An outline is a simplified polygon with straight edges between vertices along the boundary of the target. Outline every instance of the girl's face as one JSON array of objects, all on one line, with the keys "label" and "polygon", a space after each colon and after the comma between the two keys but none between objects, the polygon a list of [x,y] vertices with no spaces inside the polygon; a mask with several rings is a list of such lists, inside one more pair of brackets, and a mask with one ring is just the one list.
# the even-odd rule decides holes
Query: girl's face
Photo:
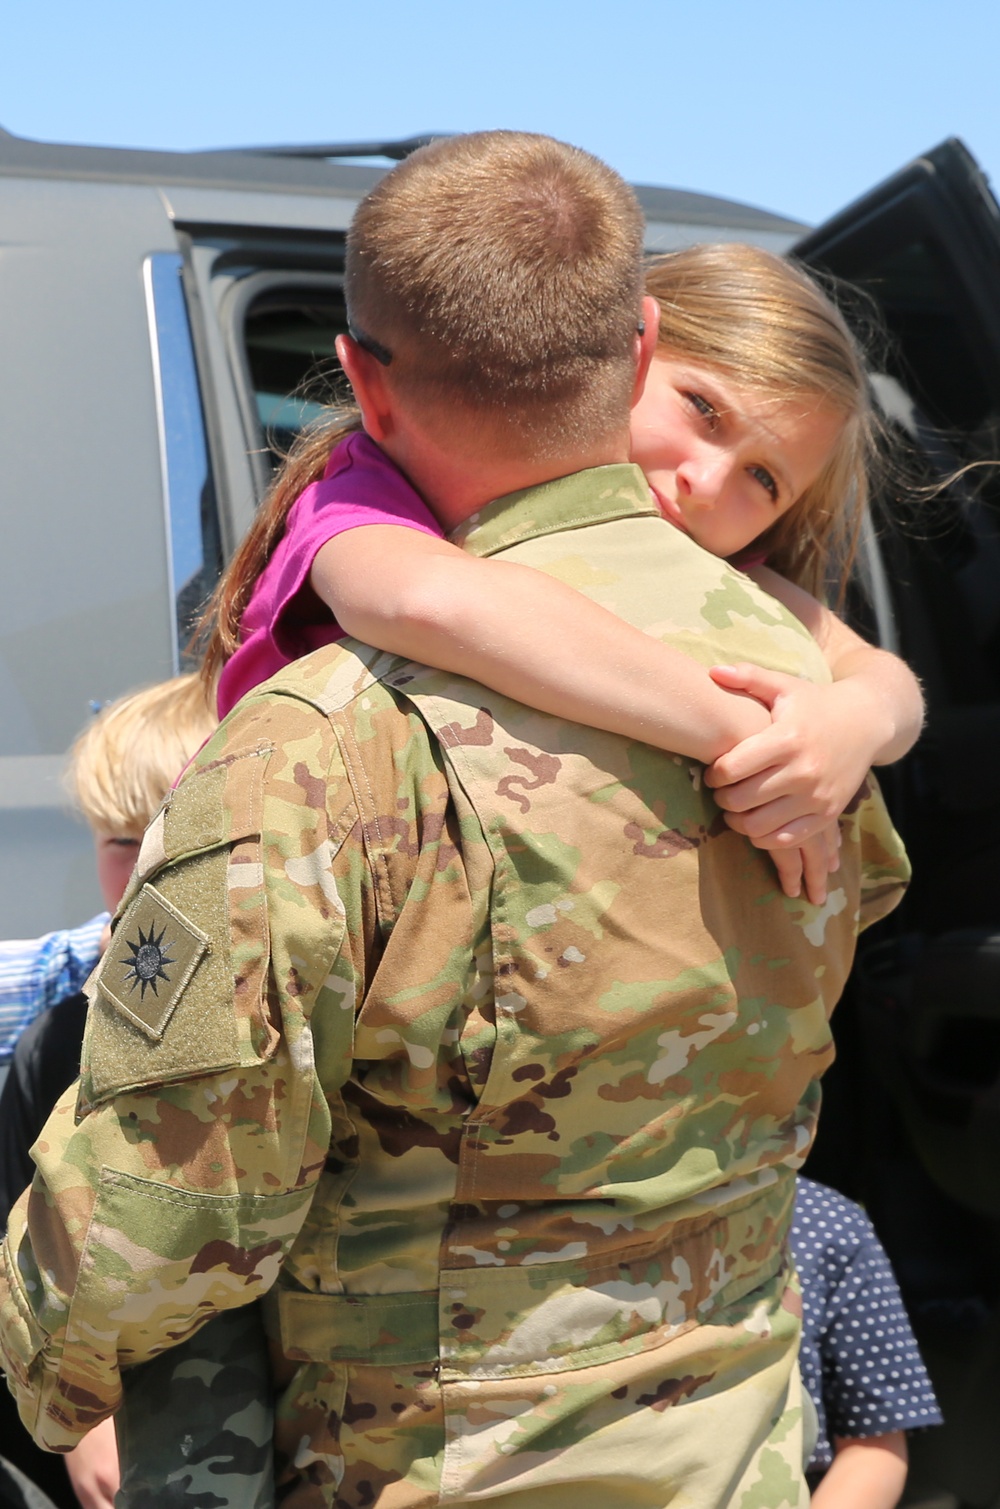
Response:
[{"label": "girl's face", "polygon": [[690,535],[697,543],[719,557],[729,557],[746,548],[796,502],[821,473],[843,428],[843,416],[820,402],[809,408],[809,400],[784,403],[738,385],[710,369],[684,360],[657,356],[652,362],[644,391],[631,418],[631,459],[642,468],[665,518]]}]

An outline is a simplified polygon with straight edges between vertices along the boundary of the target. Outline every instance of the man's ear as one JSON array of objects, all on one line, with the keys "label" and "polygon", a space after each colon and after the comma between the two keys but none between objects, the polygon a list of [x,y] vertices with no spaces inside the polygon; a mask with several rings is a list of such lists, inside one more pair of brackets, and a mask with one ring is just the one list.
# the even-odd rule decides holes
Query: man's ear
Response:
[{"label": "man's ear", "polygon": [[643,330],[637,331],[634,341],[634,357],[636,369],[635,381],[631,401],[633,408],[642,394],[650,364],[656,352],[660,320],[660,307],[656,299],[645,295],[642,305]]},{"label": "man's ear", "polygon": [[385,383],[382,366],[349,335],[341,334],[336,339],[336,352],[360,410],[365,431],[376,443],[385,440],[392,431],[392,400]]}]

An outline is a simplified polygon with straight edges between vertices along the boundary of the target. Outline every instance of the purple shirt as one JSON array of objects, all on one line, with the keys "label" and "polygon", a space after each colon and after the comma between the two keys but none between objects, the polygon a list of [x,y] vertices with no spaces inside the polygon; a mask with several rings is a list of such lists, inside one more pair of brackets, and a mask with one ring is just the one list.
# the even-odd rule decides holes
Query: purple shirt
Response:
[{"label": "purple shirt", "polygon": [[441,538],[444,533],[415,489],[376,444],[361,431],[350,434],[333,450],[322,478],[306,487],[290,509],[282,536],[256,584],[241,621],[241,644],[222,670],[217,695],[219,716],[224,718],[244,695],[298,658],[344,635],[329,609],[310,585],[310,573],[316,554],[326,542],[349,529],[372,524],[398,524]]}]

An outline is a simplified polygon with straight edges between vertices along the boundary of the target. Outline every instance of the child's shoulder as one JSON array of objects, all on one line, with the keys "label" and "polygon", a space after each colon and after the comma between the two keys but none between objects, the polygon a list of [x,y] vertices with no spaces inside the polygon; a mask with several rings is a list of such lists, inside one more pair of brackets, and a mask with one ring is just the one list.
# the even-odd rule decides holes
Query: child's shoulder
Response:
[{"label": "child's shoulder", "polygon": [[393,463],[385,453],[360,427],[346,433],[333,445],[322,475],[322,480],[328,480],[353,467],[384,469],[394,469]]},{"label": "child's shoulder", "polygon": [[834,1189],[800,1176],[798,1180],[792,1228],[792,1241],[799,1267],[809,1255],[830,1257],[835,1256],[847,1263],[862,1250],[880,1246],[870,1219],[859,1205]]},{"label": "child's shoulder", "polygon": [[413,490],[404,475],[385,451],[362,430],[358,429],[348,433],[333,446],[323,472],[318,480],[320,496],[333,497],[342,492],[345,497],[352,497],[356,491],[364,495],[371,489],[389,488],[392,493],[399,491],[406,497]]},{"label": "child's shoulder", "polygon": [[394,462],[364,431],[350,432],[334,446],[321,476],[304,488],[289,511],[284,534],[285,548],[301,549],[303,538],[314,534],[320,543],[335,534],[362,523],[403,523],[440,537],[443,531],[421,496]]}]

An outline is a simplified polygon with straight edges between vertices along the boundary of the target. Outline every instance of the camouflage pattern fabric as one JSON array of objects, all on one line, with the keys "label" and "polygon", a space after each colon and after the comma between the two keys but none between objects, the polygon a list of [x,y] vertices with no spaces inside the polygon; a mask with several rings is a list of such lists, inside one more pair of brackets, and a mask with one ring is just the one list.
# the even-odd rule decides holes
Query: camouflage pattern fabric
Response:
[{"label": "camouflage pattern fabric", "polygon": [[[850,967],[857,931],[898,901],[907,865],[876,791],[864,790],[842,822],[842,866],[823,908],[782,896],[769,860],[725,826],[695,763],[550,718],[467,683],[357,647],[332,646],[290,667],[233,712],[151,826],[94,992],[78,1106],[65,1098],[39,1140],[34,1191],[15,1207],[3,1256],[2,1347],[25,1421],[46,1444],[63,1449],[120,1402],[122,1370],[190,1336],[210,1316],[264,1295],[275,1383],[277,1495],[283,1506],[566,1505],[773,1508],[804,1503],[796,1308],[784,1254],[795,1176],[813,1135],[820,1075],[833,1054],[827,1020]],[[616,465],[564,479],[494,503],[464,531],[466,549],[516,558],[550,572],[708,663],[745,659],[826,680],[819,650],[783,608],[660,519],[638,470]]]},{"label": "camouflage pattern fabric", "polygon": [[218,1314],[185,1343],[123,1373],[123,1399],[115,1417],[122,1476],[115,1509],[267,1509],[274,1504],[273,1438],[274,1422],[265,1339],[256,1306]]}]

